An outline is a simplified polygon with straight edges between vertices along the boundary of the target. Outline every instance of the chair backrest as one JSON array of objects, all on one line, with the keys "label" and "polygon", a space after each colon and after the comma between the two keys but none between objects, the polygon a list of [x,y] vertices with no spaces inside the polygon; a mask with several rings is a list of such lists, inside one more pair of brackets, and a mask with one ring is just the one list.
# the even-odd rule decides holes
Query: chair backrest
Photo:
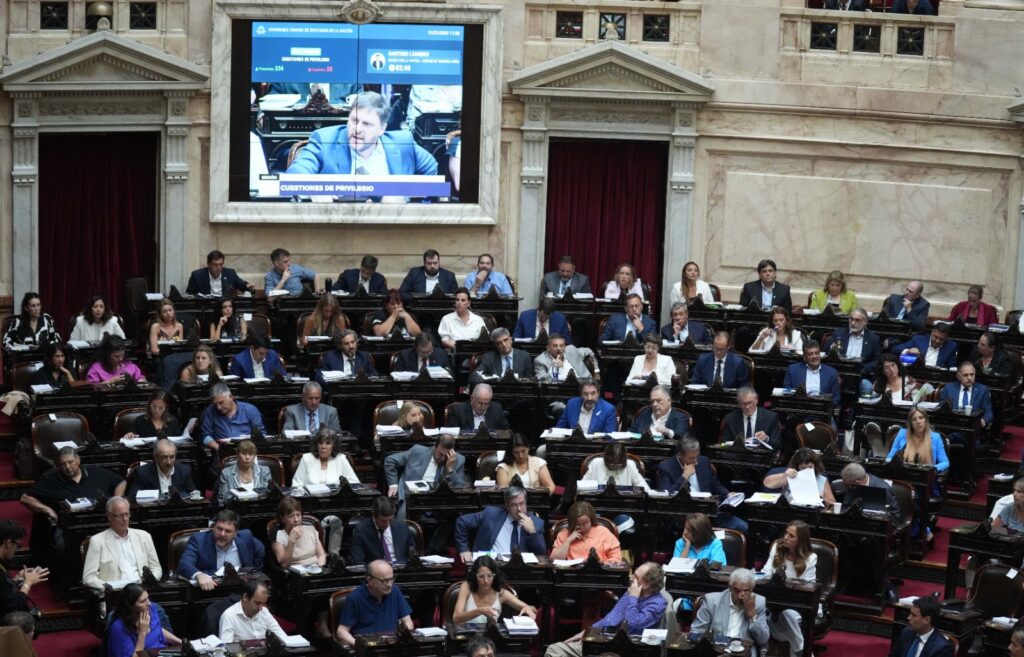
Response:
[{"label": "chair backrest", "polygon": [[1007,311],[1004,322],[1009,325],[1017,324],[1022,313],[1024,313],[1024,310],[1016,309]]},{"label": "chair backrest", "polygon": [[91,539],[90,537],[86,537],[80,542],[80,546],[79,550],[81,563],[84,564],[90,543]]},{"label": "chair backrest", "polygon": [[[592,461],[597,458],[603,458],[603,452],[598,453],[587,456],[580,465],[579,475],[582,479]],[[642,460],[638,457],[627,452],[627,459],[634,462],[639,472],[642,476],[646,476],[645,466]],[[598,482],[602,484],[606,482]]]},{"label": "chair backrest", "polygon": [[329,605],[329,621],[331,634],[334,635],[337,629],[337,620],[340,613],[348,596],[354,591],[356,587],[345,587],[331,594]]},{"label": "chair backrest", "polygon": [[452,409],[461,402],[453,402],[446,405],[445,409],[444,414],[443,426],[448,426]]},{"label": "chair backrest", "polygon": [[43,361],[35,361],[33,362],[26,362],[20,363],[14,367],[12,374],[12,387],[16,390],[27,393],[31,392],[31,381],[35,374],[43,365]]},{"label": "chair backrest", "polygon": [[943,635],[949,640],[953,647],[952,657],[959,657],[959,649],[960,645],[959,640],[955,635],[945,630],[940,630]]},{"label": "chair backrest", "polygon": [[272,335],[271,323],[267,315],[259,313],[252,313],[251,318],[248,322],[247,334],[251,335],[255,333],[260,333],[266,335],[269,339]]},{"label": "chair backrest", "polygon": [[891,486],[900,507],[902,525],[902,523],[908,523],[912,520],[914,513],[914,501],[915,493],[913,488],[909,483],[897,480],[893,480]]},{"label": "chair backrest", "polygon": [[147,407],[134,407],[121,410],[116,414],[114,425],[114,438],[119,439],[128,433],[132,431],[136,418],[146,415]]},{"label": "chair backrest", "polygon": [[452,626],[455,607],[457,602],[462,583],[461,581],[457,581],[450,584],[446,589],[444,593],[442,607],[444,612],[442,618],[442,626],[448,628]]},{"label": "chair backrest", "polygon": [[678,620],[675,608],[674,610],[672,595],[663,589],[660,593],[666,603],[666,607],[659,625],[661,629],[666,629],[667,633],[665,645],[671,644],[678,636],[679,632]]},{"label": "chair backrest", "polygon": [[811,545],[813,553],[817,556],[816,576],[819,583],[826,587],[835,587],[837,582],[838,575],[839,555],[839,551],[836,545],[829,541],[823,539],[811,538]]},{"label": "chair backrest", "polygon": [[419,523],[413,520],[405,519],[405,523],[413,539],[415,547],[419,556],[424,554],[425,541],[423,529]]},{"label": "chair backrest", "polygon": [[722,542],[728,565],[742,568],[746,568],[746,539],[745,535],[738,531],[733,529],[725,529],[715,528],[716,533],[723,532],[724,536],[720,539]]},{"label": "chair backrest", "polygon": [[[257,454],[257,465],[267,466],[270,470],[272,479],[280,486],[285,486],[284,467],[279,457],[274,455],[265,455]],[[221,462],[222,468],[226,468],[237,463],[238,458],[236,454],[224,458]]]},{"label": "chair backrest", "polygon": [[233,605],[241,600],[241,594],[231,594],[224,598],[218,599],[209,604],[203,612],[200,623],[199,634],[201,636],[218,635],[220,619],[226,610]]},{"label": "chair backrest", "polygon": [[1022,602],[1022,589],[1016,577],[1011,578],[1006,575],[1011,570],[1011,566],[1004,564],[990,563],[980,567],[975,575],[971,591],[964,606],[965,610],[979,611],[984,619],[998,616],[1017,617],[1021,610]]},{"label": "chair backrest", "polygon": [[54,447],[54,442],[73,441],[83,447],[86,442],[86,438],[89,433],[89,425],[87,419],[78,413],[66,412],[57,412],[35,416],[32,423],[32,442],[34,451],[36,455],[51,464],[56,461],[57,455],[59,450]]},{"label": "chair backrest", "polygon": [[304,327],[306,321],[312,314],[312,312],[303,312],[298,315],[296,322],[295,335],[298,337],[302,335]]},{"label": "chair backrest", "polygon": [[402,405],[407,401],[416,404],[420,409],[424,416],[424,428],[435,428],[435,420],[432,406],[426,402],[415,399],[407,400],[389,400],[378,403],[374,410],[373,415],[372,426],[375,427],[379,425],[392,425],[397,422]]},{"label": "chair backrest", "polygon": [[128,465],[126,470],[125,479],[129,484],[133,482],[134,478],[139,467],[146,464],[148,461],[135,461]]},{"label": "chair backrest", "polygon": [[[568,528],[568,518],[563,518],[555,522],[550,522],[547,531],[547,544],[553,546],[555,539],[560,531]],[[597,524],[603,526],[607,529],[612,532],[617,539],[619,534],[617,525],[609,518],[602,516],[597,516]]]},{"label": "chair backrest", "polygon": [[713,300],[720,302],[721,300],[721,293],[720,288],[718,285],[711,283],[707,283],[712,293]]},{"label": "chair backrest", "polygon": [[818,421],[801,423],[796,426],[796,434],[801,447],[806,447],[818,450],[824,450],[827,448],[835,450],[836,444],[836,431],[830,424]]},{"label": "chair backrest", "polygon": [[475,476],[477,480],[489,479],[494,480],[496,477],[496,471],[498,463],[497,451],[488,451],[480,454],[476,461],[475,472]]},{"label": "chair backrest", "polygon": [[192,528],[173,532],[168,539],[167,558],[168,572],[172,573],[176,572],[178,564],[183,553],[191,536],[205,530],[201,528]]},{"label": "chair backrest", "polygon": [[755,381],[755,365],[754,361],[751,356],[746,354],[735,351],[730,352],[740,357],[746,364],[748,370],[749,378],[751,382]]}]

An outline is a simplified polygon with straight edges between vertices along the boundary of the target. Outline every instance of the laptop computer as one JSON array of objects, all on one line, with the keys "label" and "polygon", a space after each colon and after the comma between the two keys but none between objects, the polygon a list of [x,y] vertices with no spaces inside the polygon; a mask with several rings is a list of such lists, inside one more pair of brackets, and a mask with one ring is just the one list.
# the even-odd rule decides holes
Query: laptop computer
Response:
[{"label": "laptop computer", "polygon": [[887,514],[886,499],[886,491],[882,488],[870,486],[855,485],[848,489],[844,502],[844,507],[852,504],[854,500],[859,499],[862,501],[862,511],[868,513]]}]

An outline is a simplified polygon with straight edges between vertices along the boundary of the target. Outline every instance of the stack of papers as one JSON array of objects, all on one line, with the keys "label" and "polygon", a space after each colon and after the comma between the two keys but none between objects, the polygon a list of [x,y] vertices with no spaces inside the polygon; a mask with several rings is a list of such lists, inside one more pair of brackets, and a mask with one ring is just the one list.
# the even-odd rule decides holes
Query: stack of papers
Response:
[{"label": "stack of papers", "polygon": [[441,565],[446,564],[454,564],[454,559],[449,557],[445,557],[437,555],[428,555],[420,557],[421,562],[429,564]]},{"label": "stack of papers", "polygon": [[552,565],[557,568],[566,568],[574,566],[583,564],[586,560],[581,558],[579,559],[556,559],[552,561]]},{"label": "stack of papers", "polygon": [[31,385],[31,389],[34,394],[47,393],[56,389],[48,384],[43,384],[41,385]]},{"label": "stack of papers", "polygon": [[661,490],[649,489],[646,492],[649,497],[660,498],[667,498],[672,495],[670,492]]},{"label": "stack of papers", "polygon": [[67,500],[71,510],[76,511],[88,509],[93,506],[93,501],[87,498],[81,497],[74,500]]},{"label": "stack of papers", "polygon": [[782,494],[774,493],[756,492],[747,500],[752,503],[768,503],[772,504],[776,503]]},{"label": "stack of papers", "polygon": [[401,436],[405,434],[405,430],[401,427],[393,425],[376,425],[376,432],[378,435]]},{"label": "stack of papers", "polygon": [[447,637],[447,632],[445,629],[437,627],[422,627],[415,630],[415,634],[416,634],[422,637]]},{"label": "stack of papers", "polygon": [[995,624],[1004,627],[1008,629],[1013,627],[1016,624],[1017,620],[1013,618],[1009,617],[998,616],[992,618],[991,621]]},{"label": "stack of papers", "polygon": [[190,645],[195,652],[201,654],[213,652],[224,647],[224,643],[215,635],[212,634],[207,637],[190,641]]},{"label": "stack of papers", "polygon": [[309,496],[323,496],[330,495],[331,491],[330,487],[325,484],[307,484],[303,487]]},{"label": "stack of papers", "polygon": [[231,495],[237,499],[242,500],[250,500],[257,499],[258,495],[255,491],[251,490],[243,489],[231,489],[230,491]]},{"label": "stack of papers", "polygon": [[737,491],[735,492],[731,492],[722,503],[724,505],[728,505],[736,507],[740,505],[744,502],[745,498],[745,493]]},{"label": "stack of papers", "polygon": [[265,295],[269,298],[273,298],[282,296],[286,296],[290,293],[286,290],[271,290]]},{"label": "stack of papers", "polygon": [[553,427],[543,432],[541,437],[548,438],[562,438],[571,436],[573,429]]},{"label": "stack of papers", "polygon": [[418,372],[404,371],[392,371],[391,374],[392,379],[396,381],[405,382],[411,381],[418,376]]},{"label": "stack of papers", "polygon": [[306,338],[307,342],[326,342],[330,340],[330,336],[311,335]]},{"label": "stack of papers", "polygon": [[67,345],[75,349],[82,349],[87,348],[91,345],[88,341],[80,340],[72,340],[67,343]]},{"label": "stack of papers", "polygon": [[700,391],[709,389],[709,386],[702,384],[688,384],[684,387],[689,390]]},{"label": "stack of papers", "polygon": [[147,292],[145,295],[147,301],[161,301],[164,297],[163,293],[157,292]]},{"label": "stack of papers", "polygon": [[598,482],[589,480],[577,480],[577,492],[598,491]]},{"label": "stack of papers", "polygon": [[77,443],[73,441],[58,441],[53,443],[54,450],[59,450],[64,448],[69,447],[73,449],[80,449]]},{"label": "stack of papers", "polygon": [[31,346],[26,344],[13,344],[8,347],[10,351],[29,351],[31,348]]},{"label": "stack of papers", "polygon": [[474,480],[474,488],[494,488],[497,486],[497,482],[488,478],[483,480]]},{"label": "stack of papers", "polygon": [[514,616],[514,617],[502,619],[510,636],[533,636],[539,634],[539,629],[534,619],[527,616]]},{"label": "stack of papers", "polygon": [[664,567],[665,572],[684,574],[690,574],[694,572],[697,561],[696,559],[679,557],[673,557],[668,564]]},{"label": "stack of papers", "polygon": [[429,375],[432,379],[451,379],[452,377],[451,373],[443,367],[439,366],[428,366],[427,371]]},{"label": "stack of papers", "polygon": [[265,383],[270,381],[270,379],[266,377],[250,377],[252,378],[246,377],[248,378],[244,378],[244,381],[249,384]]},{"label": "stack of papers", "polygon": [[321,371],[321,375],[326,382],[331,382],[340,381],[351,377],[351,375],[341,371],[324,370],[326,371]]},{"label": "stack of papers", "polygon": [[300,438],[304,437],[308,437],[312,434],[307,430],[291,429],[285,429],[284,434],[285,438],[290,439]]},{"label": "stack of papers", "polygon": [[157,439],[156,437],[138,437],[134,438],[121,438],[120,440],[126,447],[133,448],[141,447],[147,444],[155,443]]},{"label": "stack of papers", "polygon": [[139,503],[154,502],[158,500],[160,493],[158,489],[143,489],[136,492],[136,502]]},{"label": "stack of papers", "polygon": [[607,434],[610,439],[617,440],[637,440],[642,436],[639,434],[626,431],[614,431]]},{"label": "stack of papers", "polygon": [[406,486],[410,492],[429,492],[430,488],[430,484],[424,480],[420,480],[416,481],[406,481]]},{"label": "stack of papers", "polygon": [[821,507],[823,504],[818,489],[816,475],[814,468],[804,469],[799,471],[796,477],[788,480],[788,497],[790,502],[794,505],[810,507]]},{"label": "stack of papers", "polygon": [[641,638],[641,642],[648,645],[659,645],[666,642],[668,629],[645,629],[642,634]]},{"label": "stack of papers", "polygon": [[303,648],[310,647],[310,642],[304,637],[300,635],[278,635],[284,645],[289,648]]}]

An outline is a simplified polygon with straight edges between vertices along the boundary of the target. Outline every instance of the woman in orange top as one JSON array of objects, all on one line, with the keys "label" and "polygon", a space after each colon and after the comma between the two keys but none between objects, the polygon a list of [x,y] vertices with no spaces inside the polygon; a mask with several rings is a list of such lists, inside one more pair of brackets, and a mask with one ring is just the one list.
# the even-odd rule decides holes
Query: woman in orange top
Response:
[{"label": "woman in orange top", "polygon": [[604,563],[622,562],[619,540],[609,529],[597,523],[595,510],[589,502],[577,502],[570,507],[567,516],[568,523],[567,528],[560,531],[555,540],[550,559],[586,559],[591,548],[595,548],[599,559]]}]

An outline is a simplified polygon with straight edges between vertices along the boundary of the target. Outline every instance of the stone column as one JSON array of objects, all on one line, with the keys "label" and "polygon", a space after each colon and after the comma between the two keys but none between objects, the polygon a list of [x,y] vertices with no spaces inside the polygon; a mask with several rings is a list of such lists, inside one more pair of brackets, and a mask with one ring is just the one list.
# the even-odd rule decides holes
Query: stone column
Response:
[{"label": "stone column", "polygon": [[1024,308],[1024,198],[1022,198],[1019,207],[1019,212],[1020,222],[1018,234],[1018,241],[1016,279],[1016,284],[1013,307],[1007,310]]},{"label": "stone column", "polygon": [[184,259],[187,221],[188,168],[188,139],[191,123],[188,112],[188,98],[193,93],[185,91],[169,91],[165,93],[167,108],[163,139],[163,201],[161,205],[164,214],[159,219],[159,241],[162,253],[153,290],[168,290],[171,285],[182,286],[186,281],[186,271]]},{"label": "stone column", "polygon": [[12,93],[14,100],[14,119],[12,123],[13,241],[13,291],[16,309],[20,299],[25,292],[38,290],[39,282],[38,272],[39,244],[38,221],[38,136],[39,132],[38,113],[38,93]]},{"label": "stone column", "polygon": [[669,186],[666,210],[660,316],[664,319],[669,318],[671,288],[679,280],[683,264],[694,257],[691,253],[692,211],[692,193],[694,185],[694,155],[696,138],[695,121],[695,106],[689,103],[675,104],[669,158]]},{"label": "stone column", "polygon": [[548,144],[546,118],[546,99],[539,97],[526,97],[524,114],[522,166],[520,175],[521,189],[518,265],[518,294],[523,297],[523,308],[528,308],[535,304],[541,280],[543,276],[546,222],[546,172],[548,157]]}]

